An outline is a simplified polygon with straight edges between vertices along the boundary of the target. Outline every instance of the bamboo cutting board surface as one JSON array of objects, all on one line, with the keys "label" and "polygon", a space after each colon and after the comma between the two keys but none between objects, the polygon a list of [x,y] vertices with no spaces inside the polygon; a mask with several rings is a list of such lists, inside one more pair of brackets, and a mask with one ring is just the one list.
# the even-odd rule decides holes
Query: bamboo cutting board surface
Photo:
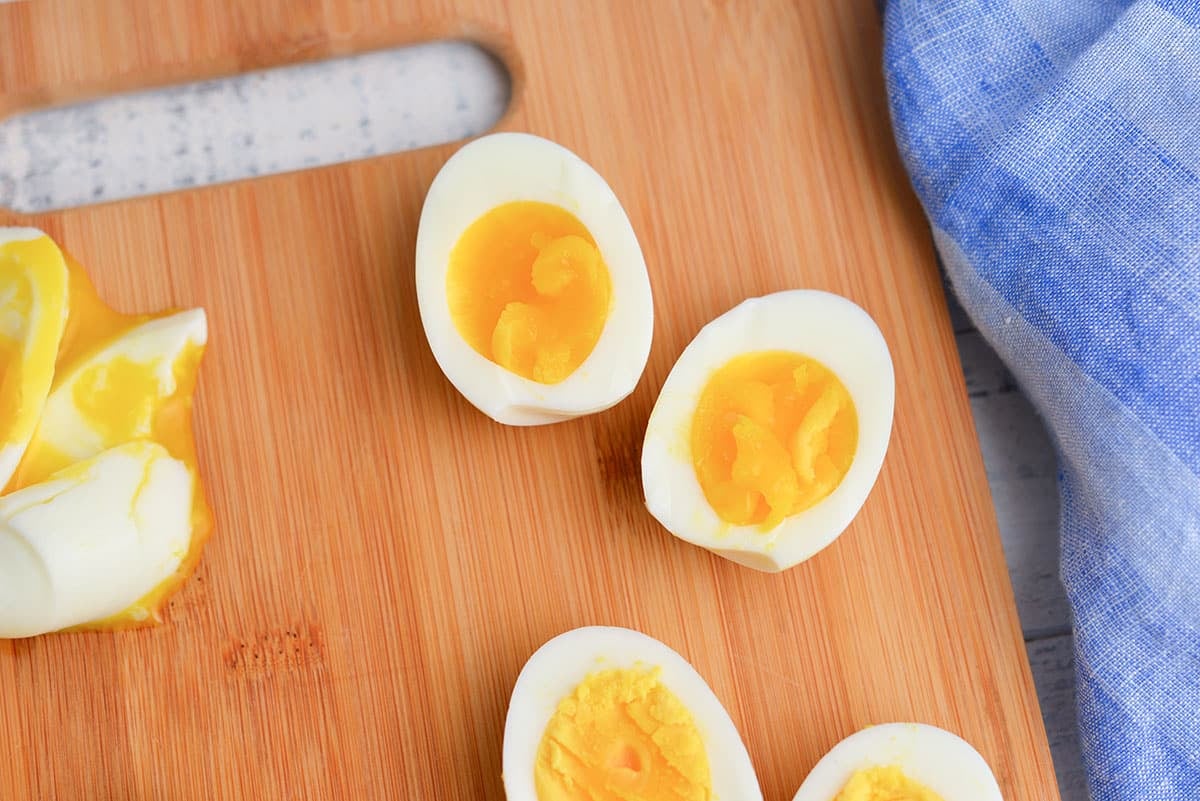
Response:
[{"label": "bamboo cutting board surface", "polygon": [[[573,148],[608,178],[639,233],[655,294],[656,332],[650,361],[636,394],[610,412],[547,428],[511,429],[493,423],[464,402],[439,372],[422,334],[414,291],[413,243],[423,194],[453,145],[253,181],[27,218],[1,213],[2,222],[41,225],[88,267],[104,298],[125,311],[204,305],[212,332],[197,399],[198,445],[217,527],[198,572],[170,604],[166,626],[116,634],[68,634],[0,644],[0,784],[12,799],[500,799],[501,734],[508,695],[524,659],[548,637],[583,624],[630,625],[663,640],[691,660],[729,710],[747,744],[768,801],[789,799],[815,761],[840,738],[869,723],[916,719],[956,730],[983,752],[1011,800],[1058,797],[927,228],[893,148],[880,69],[880,28],[873,2],[620,2],[609,8],[547,0],[307,0],[44,1],[0,7],[0,115],[36,105],[445,36],[469,36],[498,53],[514,76],[513,104],[499,128],[539,133]],[[832,547],[784,575],[757,574],[671,538],[643,509],[638,454],[650,407],[673,361],[702,324],[747,297],[795,286],[845,293],[874,314],[891,346],[898,380],[895,428],[883,474],[860,516]]]}]

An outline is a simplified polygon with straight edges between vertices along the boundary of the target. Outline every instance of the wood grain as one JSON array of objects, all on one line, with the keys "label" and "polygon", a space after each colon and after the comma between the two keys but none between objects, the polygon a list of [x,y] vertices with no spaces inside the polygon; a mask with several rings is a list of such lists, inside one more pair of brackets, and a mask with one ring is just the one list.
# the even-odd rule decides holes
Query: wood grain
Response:
[{"label": "wood grain", "polygon": [[[421,334],[413,287],[414,229],[425,189],[453,147],[442,147],[284,176],[17,220],[42,226],[90,268],[101,294],[122,309],[205,305],[212,334],[197,401],[198,443],[218,526],[198,573],[172,602],[167,626],[115,635],[73,634],[0,644],[0,754],[0,782],[14,799],[501,798],[500,755],[504,705],[523,660],[545,639],[580,624],[628,624],[683,652],[713,686],[744,735],[768,801],[788,799],[820,754],[866,723],[913,718],[957,730],[989,759],[1008,798],[1055,799],[1058,795],[927,230],[892,146],[879,66],[880,32],[872,3],[620,2],[609,8],[541,0],[396,1],[48,0],[0,8],[0,110],[449,34],[474,36],[500,54],[514,75],[514,103],[500,127],[544,134],[579,152],[611,182],[640,235],[656,296],[656,340],[638,392],[610,412],[562,425],[522,431],[497,426],[470,407],[441,376]],[[703,323],[748,296],[799,285],[842,292],[872,312],[892,347],[899,379],[895,433],[878,487],[849,532],[815,559],[779,577],[753,573],[669,537],[642,508],[637,454],[648,412],[673,360]]]}]

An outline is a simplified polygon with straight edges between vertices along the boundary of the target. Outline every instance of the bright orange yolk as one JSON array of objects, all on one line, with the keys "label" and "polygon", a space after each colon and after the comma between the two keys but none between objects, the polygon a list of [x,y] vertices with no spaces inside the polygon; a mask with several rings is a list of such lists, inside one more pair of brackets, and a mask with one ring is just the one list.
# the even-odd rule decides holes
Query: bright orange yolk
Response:
[{"label": "bright orange yolk", "polygon": [[942,801],[941,797],[927,787],[907,777],[897,766],[883,766],[864,769],[856,772],[833,801]]},{"label": "bright orange yolk", "polygon": [[559,703],[540,741],[534,771],[537,801],[710,801],[712,793],[709,763],[704,741],[689,710],[659,679],[659,670],[606,670],[589,676]]},{"label": "bright orange yolk", "polygon": [[793,352],[766,351],[739,355],[713,373],[704,388],[691,422],[690,443],[695,473],[709,503],[721,519],[733,525],[757,525],[769,531],[787,517],[813,506],[831,493],[843,479],[854,457],[858,436],[857,412],[847,390],[836,375],[818,361]]},{"label": "bright orange yolk", "polygon": [[[203,347],[187,347],[172,366],[176,382],[175,392],[168,397],[157,396],[156,363],[143,364],[119,357],[85,373],[74,388],[73,398],[76,408],[93,429],[101,433],[106,448],[139,439],[151,439],[166,448],[170,455],[186,464],[195,481],[192,514],[192,537],[189,549],[175,573],[125,611],[104,620],[92,621],[77,628],[84,629],[118,629],[158,620],[162,605],[194,570],[212,528],[212,516],[199,480],[199,470],[192,426],[192,400]],[[69,290],[68,318],[58,353],[56,374],[69,374],[75,365],[129,330],[152,319],[169,316],[173,311],[152,315],[123,315],[102,302],[81,266],[68,256]],[[35,437],[5,492],[13,491],[38,483],[77,461]]]},{"label": "bright orange yolk", "polygon": [[469,226],[451,251],[446,283],[450,314],[459,333],[478,353],[522,377],[545,384],[555,384],[569,377],[593,351],[608,318],[611,296],[611,277],[593,238],[585,226],[568,211],[546,202],[516,201],[493,208]]}]

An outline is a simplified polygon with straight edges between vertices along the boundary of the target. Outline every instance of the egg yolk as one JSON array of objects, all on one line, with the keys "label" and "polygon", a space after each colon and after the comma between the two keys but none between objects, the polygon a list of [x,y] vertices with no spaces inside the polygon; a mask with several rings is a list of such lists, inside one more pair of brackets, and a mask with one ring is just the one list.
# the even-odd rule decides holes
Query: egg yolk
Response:
[{"label": "egg yolk", "polygon": [[[82,629],[112,629],[132,626],[159,619],[160,607],[194,570],[212,527],[211,513],[199,483],[199,471],[192,426],[192,399],[203,348],[189,345],[170,367],[177,383],[171,396],[161,396],[155,375],[161,366],[156,362],[139,363],[122,356],[91,367],[79,377],[71,396],[81,418],[102,437],[104,449],[139,440],[154,440],[187,466],[194,479],[191,544],[175,573],[127,609],[111,617],[83,624]],[[110,308],[100,299],[81,266],[67,256],[69,283],[68,317],[58,353],[56,374],[70,374],[75,365],[134,327],[157,318],[169,316],[170,311],[154,315],[124,315]],[[5,492],[37,484],[78,461],[36,435]]]},{"label": "egg yolk", "polygon": [[687,707],[659,680],[660,670],[606,670],[588,676],[569,696],[560,701],[540,741],[535,768],[535,784],[538,801],[710,801],[712,794],[709,760],[699,731]]},{"label": "egg yolk", "polygon": [[720,518],[731,525],[757,525],[766,532],[786,518],[818,503],[839,485],[849,468],[857,448],[858,426],[856,410],[848,391],[834,373],[813,358],[786,351],[765,351],[739,355],[715,371],[703,389],[691,423],[690,441],[693,466],[706,499]]},{"label": "egg yolk", "polygon": [[847,783],[833,801],[943,801],[941,797],[925,786],[907,777],[898,767],[891,766],[869,768],[856,772]]},{"label": "egg yolk", "polygon": [[481,355],[522,377],[544,384],[557,384],[571,375],[593,351],[608,318],[612,291],[609,272],[589,231],[575,216],[554,204],[518,200],[491,209],[468,227],[451,251],[446,283],[450,315],[459,333]]}]

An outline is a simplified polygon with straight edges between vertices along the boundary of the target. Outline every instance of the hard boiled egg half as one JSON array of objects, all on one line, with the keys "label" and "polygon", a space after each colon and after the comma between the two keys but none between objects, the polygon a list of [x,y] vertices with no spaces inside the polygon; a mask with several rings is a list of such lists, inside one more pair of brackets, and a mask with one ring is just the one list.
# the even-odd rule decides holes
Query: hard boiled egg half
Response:
[{"label": "hard boiled egg half", "polygon": [[193,570],[212,524],[201,488],[191,425],[192,394],[208,331],[203,309],[131,317],[112,310],[100,300],[84,272],[39,230],[0,228],[0,476],[0,637],[26,637],[66,628],[116,628],[157,620],[160,606]]},{"label": "hard boiled egg half", "polygon": [[420,218],[416,249],[416,285],[422,322],[435,359],[449,380],[472,404],[497,421],[515,426],[555,422],[606,409],[632,392],[644,368],[652,339],[653,313],[650,287],[643,256],[628,217],[605,180],[577,155],[557,144],[529,134],[499,133],[469,142],[446,162],[431,185]]},{"label": "hard boiled egg half", "polygon": [[531,656],[518,677],[509,705],[503,740],[503,781],[508,801],[594,801],[598,799],[636,799],[640,801],[761,801],[761,792],[745,746],[727,712],[699,674],[682,656],[661,642],[633,630],[611,627],[586,627],[567,632],[547,642]]},{"label": "hard boiled egg half", "polygon": [[995,776],[983,758],[967,741],[947,731],[930,725],[911,723],[892,723],[867,728],[846,738],[819,761],[794,796],[793,801],[879,801],[883,799],[904,799],[908,801],[1003,801]]},{"label": "hard boiled egg half", "polygon": [[794,290],[748,300],[706,325],[682,353],[666,380],[648,422],[642,456],[643,486],[648,510],[674,535],[732,560],[763,571],[780,571],[803,561],[831,543],[845,529],[864,503],[880,471],[891,432],[895,391],[893,365],[881,331],[865,311],[844,297],[820,291]]}]

